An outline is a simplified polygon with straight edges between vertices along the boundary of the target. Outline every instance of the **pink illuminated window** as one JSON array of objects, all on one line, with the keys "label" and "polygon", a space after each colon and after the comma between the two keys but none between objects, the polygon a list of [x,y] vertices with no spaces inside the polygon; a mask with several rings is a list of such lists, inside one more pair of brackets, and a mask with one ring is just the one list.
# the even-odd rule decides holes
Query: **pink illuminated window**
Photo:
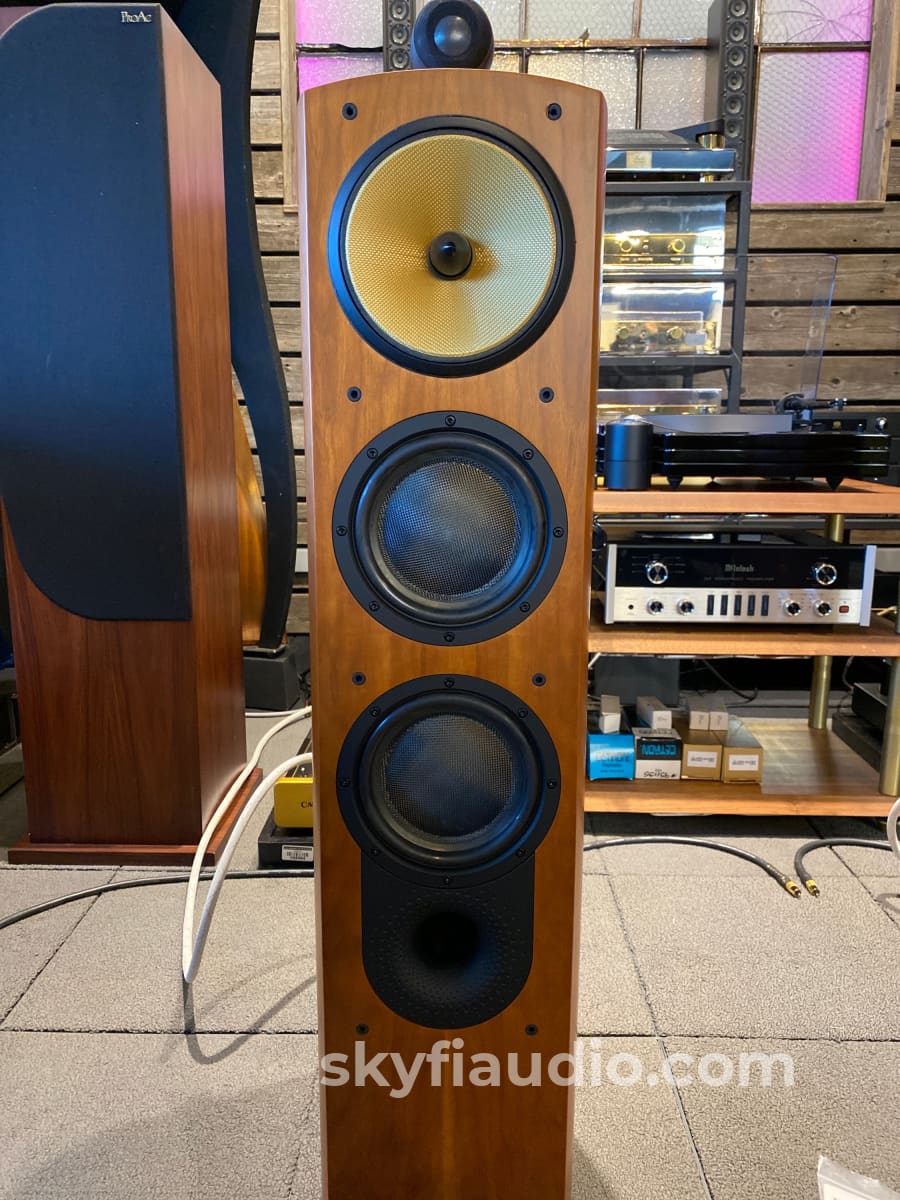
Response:
[{"label": "pink illuminated window", "polygon": [[298,60],[299,88],[301,92],[313,87],[341,80],[380,72],[382,68],[382,54],[330,55],[301,55]]},{"label": "pink illuminated window", "polygon": [[[900,21],[900,0],[756,0],[758,45],[753,146],[753,201],[760,204],[849,203],[884,199],[882,165],[888,150],[893,81],[882,87],[891,69],[890,47]],[[480,0],[492,22],[498,45],[492,69],[546,75],[602,89],[607,98],[611,128],[673,129],[700,123],[716,115],[708,106],[709,70],[718,59],[707,50],[710,0]],[[383,0],[297,0],[297,31],[300,89],[382,70]],[[883,93],[884,110],[866,115],[866,104]],[[417,11],[426,0],[412,0]]]},{"label": "pink illuminated window", "polygon": [[752,195],[757,203],[850,202],[857,200],[866,97],[869,55],[864,51],[794,52],[763,55],[761,60]]}]

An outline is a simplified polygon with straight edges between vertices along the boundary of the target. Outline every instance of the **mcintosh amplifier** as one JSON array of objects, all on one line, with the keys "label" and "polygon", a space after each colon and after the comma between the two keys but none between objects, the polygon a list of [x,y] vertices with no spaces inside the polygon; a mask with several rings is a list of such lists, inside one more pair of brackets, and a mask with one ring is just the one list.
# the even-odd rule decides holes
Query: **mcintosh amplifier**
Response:
[{"label": "mcintosh amplifier", "polygon": [[811,534],[774,535],[724,531],[711,534],[667,534],[650,532],[607,543],[600,555],[605,586],[605,623],[642,622],[868,625],[871,613],[876,547],[835,543]]}]

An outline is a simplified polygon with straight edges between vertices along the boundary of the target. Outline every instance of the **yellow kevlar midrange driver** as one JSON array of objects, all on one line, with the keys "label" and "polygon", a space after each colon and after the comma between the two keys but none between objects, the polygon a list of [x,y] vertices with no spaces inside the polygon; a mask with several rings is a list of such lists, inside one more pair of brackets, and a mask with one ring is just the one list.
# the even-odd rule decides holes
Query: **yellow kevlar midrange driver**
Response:
[{"label": "yellow kevlar midrange driver", "polygon": [[421,373],[444,375],[472,374],[488,370],[518,355],[538,338],[560,307],[570,279],[574,249],[571,214],[561,186],[542,156],[511,132],[485,121],[454,117],[421,120],[394,131],[364,154],[345,179],[333,209],[329,237],[329,257],[332,279],[344,310],[361,336],[388,358]]}]

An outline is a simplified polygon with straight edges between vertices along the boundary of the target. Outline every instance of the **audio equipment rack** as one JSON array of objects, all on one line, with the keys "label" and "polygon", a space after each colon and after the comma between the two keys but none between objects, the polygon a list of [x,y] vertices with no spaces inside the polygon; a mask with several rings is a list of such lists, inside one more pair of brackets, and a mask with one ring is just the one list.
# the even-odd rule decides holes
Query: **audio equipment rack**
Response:
[{"label": "audio equipment rack", "polygon": [[641,268],[615,277],[615,281],[624,283],[721,282],[732,290],[730,344],[728,349],[714,354],[623,354],[604,352],[601,356],[601,387],[608,388],[616,386],[608,373],[612,370],[631,378],[637,375],[681,375],[681,387],[692,387],[695,373],[724,370],[728,376],[728,412],[739,412],[742,381],[742,352],[745,322],[751,203],[751,182],[745,180],[719,179],[706,182],[673,180],[619,181],[609,177],[606,187],[607,196],[723,196],[735,206],[737,215],[734,251],[728,252],[733,258],[734,268],[712,272],[692,272],[682,275],[669,269]]},{"label": "audio equipment rack", "polygon": [[[760,721],[751,725],[768,749],[763,783],[742,785],[689,781],[588,781],[585,811],[773,815],[885,816],[900,788],[900,638],[891,622],[875,617],[869,627],[741,628],[738,635],[733,626],[608,626],[603,623],[599,600],[593,602],[588,645],[591,654],[690,657],[741,656],[813,658],[813,671],[808,726],[799,721]],[[832,491],[823,484],[811,484],[788,491],[753,480],[730,481],[727,487],[711,487],[706,481],[687,481],[675,492],[659,480],[647,491],[627,493],[596,490],[593,497],[593,513],[611,515],[765,514],[773,516],[829,515],[827,537],[841,541],[845,516],[900,516],[900,490],[879,483],[855,481]],[[881,775],[827,731],[827,703],[833,655],[885,658],[892,662]]]}]

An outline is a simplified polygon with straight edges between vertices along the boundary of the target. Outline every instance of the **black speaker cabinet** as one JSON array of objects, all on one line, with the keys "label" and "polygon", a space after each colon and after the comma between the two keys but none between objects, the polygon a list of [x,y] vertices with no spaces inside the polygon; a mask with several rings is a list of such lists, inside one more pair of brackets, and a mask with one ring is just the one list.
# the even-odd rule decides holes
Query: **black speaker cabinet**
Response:
[{"label": "black speaker cabinet", "polygon": [[748,179],[752,168],[752,146],[754,115],[755,71],[755,26],[756,0],[714,0],[709,11],[709,57],[707,71],[706,120],[722,120],[725,146],[735,151],[735,179]]},{"label": "black speaker cabinet", "polygon": [[[598,92],[547,79],[469,70],[399,71],[309,90],[302,104],[301,195],[311,587],[321,1054],[396,1054],[408,1065],[435,1047],[461,1057],[434,1079],[429,1066],[402,1100],[371,1079],[323,1088],[324,1179],[328,1200],[568,1198],[573,1094],[546,1076],[553,1058],[573,1051],[583,815],[584,709],[600,227],[605,105]],[[484,1055],[544,1063],[543,1086],[479,1085],[472,1067]]]},{"label": "black speaker cabinet", "polygon": [[10,854],[11,861],[185,858],[245,758],[237,526],[220,105],[218,85],[160,5],[53,5],[23,16],[0,40],[0,151],[4,180],[0,244],[0,309],[3,313],[3,352],[0,356],[0,477],[31,839]]}]

